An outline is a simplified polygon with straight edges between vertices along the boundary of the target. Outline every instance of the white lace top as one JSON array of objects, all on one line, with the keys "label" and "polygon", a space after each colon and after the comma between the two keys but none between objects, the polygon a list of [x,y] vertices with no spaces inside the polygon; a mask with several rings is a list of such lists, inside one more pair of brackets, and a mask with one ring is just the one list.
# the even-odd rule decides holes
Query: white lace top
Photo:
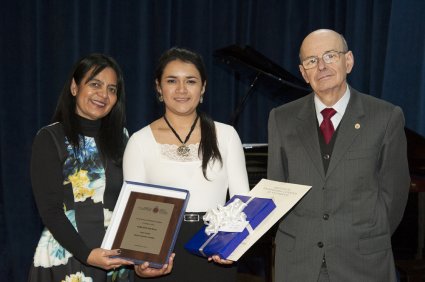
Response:
[{"label": "white lace top", "polygon": [[172,144],[158,144],[160,147],[161,154],[162,156],[171,160],[183,162],[194,161],[199,161],[200,159],[198,154],[199,144],[200,143],[195,143],[197,144],[191,144],[185,145],[190,148],[189,149],[189,155],[187,156],[182,156],[177,153],[177,150],[179,146]]},{"label": "white lace top", "polygon": [[208,163],[207,176],[209,180],[206,180],[202,172],[202,162],[198,155],[199,144],[190,144],[190,153],[188,157],[182,157],[176,154],[178,146],[157,143],[149,125],[143,128],[132,135],[127,145],[124,156],[123,167],[125,181],[126,180],[175,187],[189,190],[190,196],[187,212],[204,212],[211,208],[216,208],[218,203],[222,205],[226,202],[227,191],[232,196],[236,194],[247,194],[249,189],[244,153],[240,139],[234,128],[225,124],[215,122],[219,148],[223,161],[222,165],[217,161]]}]

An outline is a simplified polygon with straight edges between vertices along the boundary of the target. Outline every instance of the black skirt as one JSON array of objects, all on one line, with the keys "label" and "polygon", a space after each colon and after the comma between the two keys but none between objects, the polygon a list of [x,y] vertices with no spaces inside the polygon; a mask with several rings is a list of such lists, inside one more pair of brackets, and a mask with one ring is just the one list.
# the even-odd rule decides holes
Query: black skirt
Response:
[{"label": "black skirt", "polygon": [[[174,249],[175,255],[174,264],[172,272],[168,275],[153,279],[156,281],[190,282],[195,281],[211,282],[222,281],[236,281],[237,269],[236,263],[229,265],[222,265],[212,262],[208,262],[207,258],[194,255],[185,250],[184,246],[203,225],[202,215],[199,222],[189,222],[183,221]],[[140,278],[136,278],[135,281],[147,281]]]}]

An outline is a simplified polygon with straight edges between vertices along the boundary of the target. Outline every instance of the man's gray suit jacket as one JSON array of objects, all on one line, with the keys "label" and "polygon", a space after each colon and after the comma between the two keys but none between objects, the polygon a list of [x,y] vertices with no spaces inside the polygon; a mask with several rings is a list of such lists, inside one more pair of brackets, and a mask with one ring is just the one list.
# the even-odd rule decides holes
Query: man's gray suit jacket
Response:
[{"label": "man's gray suit jacket", "polygon": [[406,152],[406,140],[404,130],[404,117],[401,109],[389,103],[359,92],[351,88],[351,96],[345,113],[339,125],[328,169],[326,175],[323,166],[313,94],[273,109],[270,114],[268,128],[269,134],[268,179],[309,185],[313,188],[307,194],[280,223],[276,236],[275,281],[301,282],[316,282],[325,255],[330,281],[341,282],[377,281],[382,282],[397,281],[391,244],[391,236],[401,220],[407,199],[410,182]]}]

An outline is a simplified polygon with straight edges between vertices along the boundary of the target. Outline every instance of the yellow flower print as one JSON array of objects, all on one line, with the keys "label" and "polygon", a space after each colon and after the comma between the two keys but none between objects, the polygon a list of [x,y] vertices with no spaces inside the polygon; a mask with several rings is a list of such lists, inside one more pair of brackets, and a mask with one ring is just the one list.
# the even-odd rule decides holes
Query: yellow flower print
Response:
[{"label": "yellow flower print", "polygon": [[68,274],[65,278],[65,280],[60,281],[63,282],[91,282],[94,280],[90,277],[86,277],[82,272],[78,272],[74,274],[71,274],[69,277]]},{"label": "yellow flower print", "polygon": [[90,183],[90,181],[87,175],[88,171],[86,170],[80,170],[75,172],[75,174],[69,176],[69,181],[71,182],[73,189],[74,199],[76,202],[81,201],[83,201],[88,198],[93,196],[95,191],[93,189],[89,189],[88,186]]}]

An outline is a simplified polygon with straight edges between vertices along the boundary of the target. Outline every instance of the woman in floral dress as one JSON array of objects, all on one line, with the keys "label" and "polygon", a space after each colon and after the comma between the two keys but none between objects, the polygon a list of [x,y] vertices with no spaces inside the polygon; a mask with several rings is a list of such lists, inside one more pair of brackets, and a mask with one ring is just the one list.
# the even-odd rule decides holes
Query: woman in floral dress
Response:
[{"label": "woman in floral dress", "polygon": [[[114,257],[119,254],[119,250],[105,250],[100,247],[122,185],[122,157],[128,137],[124,127],[125,119],[125,98],[123,76],[118,64],[110,57],[99,54],[92,54],[77,62],[61,93],[52,124],[42,128],[34,139],[31,163],[31,177],[34,197],[41,217],[45,226],[36,250],[28,281],[133,281],[132,262]],[[139,275],[149,277],[168,273],[172,267],[172,258],[168,266],[158,270],[144,266],[137,266],[136,271]]]}]

